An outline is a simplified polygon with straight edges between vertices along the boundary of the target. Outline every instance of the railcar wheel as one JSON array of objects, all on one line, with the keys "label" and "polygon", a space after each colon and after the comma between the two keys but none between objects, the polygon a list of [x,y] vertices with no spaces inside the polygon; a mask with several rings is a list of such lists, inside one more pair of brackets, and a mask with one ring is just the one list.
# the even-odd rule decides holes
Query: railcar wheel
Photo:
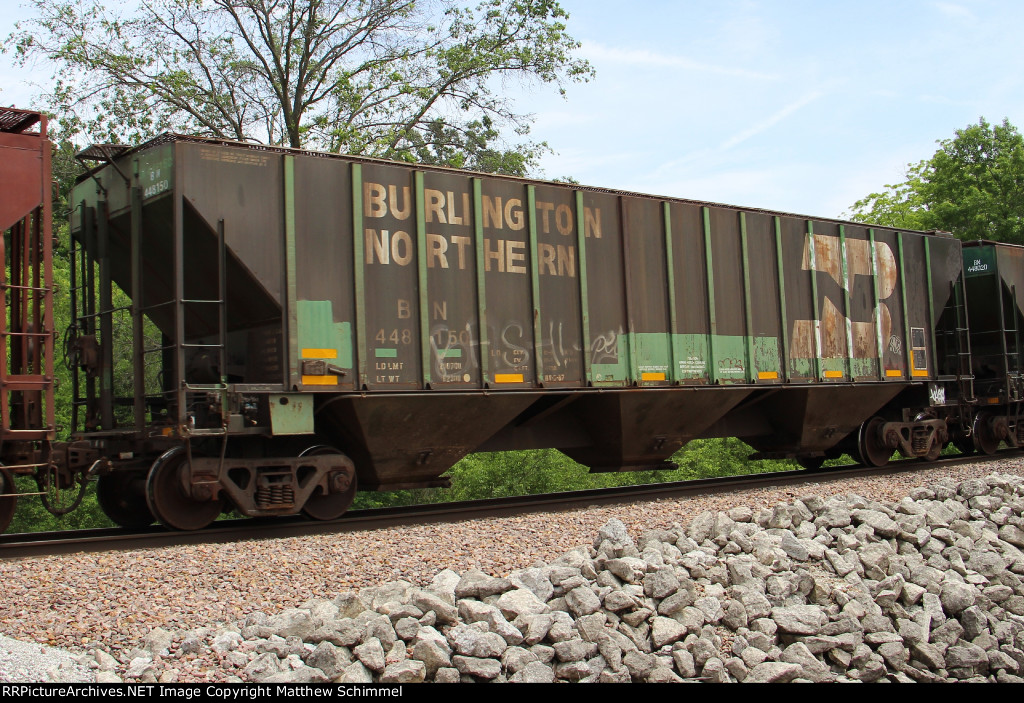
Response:
[{"label": "railcar wheel", "polygon": [[187,494],[182,484],[182,477],[187,468],[187,456],[183,448],[179,447],[164,453],[154,462],[146,480],[146,501],[150,512],[165,526],[181,530],[197,530],[209,525],[219,516],[223,508],[223,501],[219,499],[208,501],[197,500]]},{"label": "railcar wheel", "polygon": [[[306,502],[302,509],[303,513],[312,519],[324,521],[336,519],[342,516],[350,506],[355,496],[357,489],[357,481],[354,473],[349,477],[343,477],[340,492],[334,492],[327,494],[321,493],[319,488]],[[340,455],[344,457],[343,453],[332,447],[325,445],[318,445],[305,450],[298,456],[327,455]],[[343,484],[347,478],[348,486]]]},{"label": "railcar wheel", "polygon": [[17,499],[16,495],[17,489],[12,476],[6,469],[0,468],[0,502],[0,533],[5,532],[12,520],[15,513]]},{"label": "railcar wheel", "polygon": [[858,438],[858,457],[861,463],[867,466],[881,467],[889,463],[894,450],[885,446],[881,430],[886,421],[882,418],[877,416],[865,422],[861,427]]},{"label": "railcar wheel", "polygon": [[156,520],[146,501],[146,477],[135,474],[113,473],[98,477],[97,483],[97,500],[105,515],[117,525],[130,529],[140,529],[150,525]]},{"label": "railcar wheel", "polygon": [[975,417],[973,430],[974,444],[975,448],[981,453],[987,455],[991,455],[995,454],[998,448],[1000,440],[996,437],[991,427],[990,420],[991,414],[983,410]]}]

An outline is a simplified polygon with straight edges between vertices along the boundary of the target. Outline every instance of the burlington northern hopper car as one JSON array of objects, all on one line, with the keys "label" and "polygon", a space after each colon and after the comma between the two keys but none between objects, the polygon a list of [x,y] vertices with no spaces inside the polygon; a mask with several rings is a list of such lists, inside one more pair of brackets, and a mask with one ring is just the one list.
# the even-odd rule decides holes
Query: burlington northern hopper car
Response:
[{"label": "burlington northern hopper car", "polygon": [[[739,436],[762,456],[793,457],[810,466],[849,450],[867,464],[885,464],[893,454],[934,457],[948,441],[973,444],[977,419],[961,244],[947,234],[902,231],[774,212],[437,168],[167,134],[137,148],[94,145],[79,156],[96,162],[72,193],[73,321],[66,348],[76,375],[73,441],[52,450],[57,464],[98,476],[100,504],[118,524],[200,528],[230,506],[248,515],[305,513],[326,520],[344,513],[358,488],[382,490],[443,485],[445,471],[470,451],[555,447],[597,472],[671,467],[670,457],[694,437]],[[1020,411],[1006,401],[999,418]]]}]

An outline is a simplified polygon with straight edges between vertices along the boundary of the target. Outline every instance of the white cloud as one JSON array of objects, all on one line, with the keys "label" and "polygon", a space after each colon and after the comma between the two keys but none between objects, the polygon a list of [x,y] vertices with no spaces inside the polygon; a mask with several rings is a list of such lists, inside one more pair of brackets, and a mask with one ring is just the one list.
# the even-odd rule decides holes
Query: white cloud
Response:
[{"label": "white cloud", "polygon": [[977,18],[971,10],[961,5],[949,2],[936,2],[935,6],[940,13],[951,19],[959,21],[966,20],[973,22],[977,21]]},{"label": "white cloud", "polygon": [[721,145],[721,150],[727,150],[732,148],[756,135],[769,129],[804,107],[826,94],[820,91],[815,91],[786,106],[779,111],[755,125],[736,134]]},{"label": "white cloud", "polygon": [[683,69],[700,72],[766,81],[775,81],[781,78],[777,75],[741,68],[706,63],[695,61],[684,56],[654,52],[646,49],[622,49],[603,45],[599,43],[589,41],[584,43],[582,53],[586,58],[595,62],[605,62],[653,68]]},{"label": "white cloud", "polygon": [[545,110],[536,114],[534,122],[534,129],[541,129],[574,128],[595,122],[597,116],[593,113],[585,113],[577,111],[567,111]]}]

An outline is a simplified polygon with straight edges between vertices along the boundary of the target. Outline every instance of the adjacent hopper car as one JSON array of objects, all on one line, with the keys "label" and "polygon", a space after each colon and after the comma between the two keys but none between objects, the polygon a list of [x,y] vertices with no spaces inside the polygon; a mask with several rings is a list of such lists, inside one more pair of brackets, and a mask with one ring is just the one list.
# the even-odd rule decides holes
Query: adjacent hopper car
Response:
[{"label": "adjacent hopper car", "polygon": [[[5,487],[12,473],[37,473],[41,486],[73,491],[95,478],[101,507],[120,525],[199,529],[230,508],[251,516],[299,513],[326,520],[344,514],[356,491],[443,486],[447,469],[469,452],[554,447],[597,472],[671,467],[670,457],[693,438],[738,436],[763,457],[793,457],[808,467],[848,451],[870,466],[887,463],[895,451],[909,457],[935,457],[947,443],[988,453],[1024,443],[1021,331],[1024,302],[1024,248],[987,243],[965,246],[948,234],[906,231],[679,199],[166,134],[137,148],[97,144],[78,155],[91,166],[72,191],[70,325],[59,348],[73,372],[71,439],[56,443],[52,407],[52,286],[35,271],[49,255],[49,237],[28,238],[17,259],[9,248],[11,273],[32,284],[4,287],[9,335],[22,334],[33,354],[10,357],[3,388]],[[10,242],[33,228],[15,224]]]}]

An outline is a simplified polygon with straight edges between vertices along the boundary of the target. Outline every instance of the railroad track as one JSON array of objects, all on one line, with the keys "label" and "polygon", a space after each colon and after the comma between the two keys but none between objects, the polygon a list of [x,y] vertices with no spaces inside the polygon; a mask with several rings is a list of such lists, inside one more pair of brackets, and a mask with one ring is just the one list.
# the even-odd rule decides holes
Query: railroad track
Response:
[{"label": "railroad track", "polygon": [[881,467],[848,466],[732,476],[514,497],[351,511],[334,521],[312,521],[297,517],[221,520],[201,530],[182,532],[155,526],[140,531],[117,528],[10,534],[0,537],[0,560],[63,554],[163,547],[204,543],[221,543],[252,539],[268,539],[320,534],[353,532],[412,524],[447,522],[474,518],[510,516],[542,511],[567,510],[588,506],[703,495],[762,487],[773,487],[828,482],[864,476],[875,476],[1008,458],[1023,454],[1018,450],[1004,450],[990,457],[963,455],[926,462],[915,460],[900,460]]}]

